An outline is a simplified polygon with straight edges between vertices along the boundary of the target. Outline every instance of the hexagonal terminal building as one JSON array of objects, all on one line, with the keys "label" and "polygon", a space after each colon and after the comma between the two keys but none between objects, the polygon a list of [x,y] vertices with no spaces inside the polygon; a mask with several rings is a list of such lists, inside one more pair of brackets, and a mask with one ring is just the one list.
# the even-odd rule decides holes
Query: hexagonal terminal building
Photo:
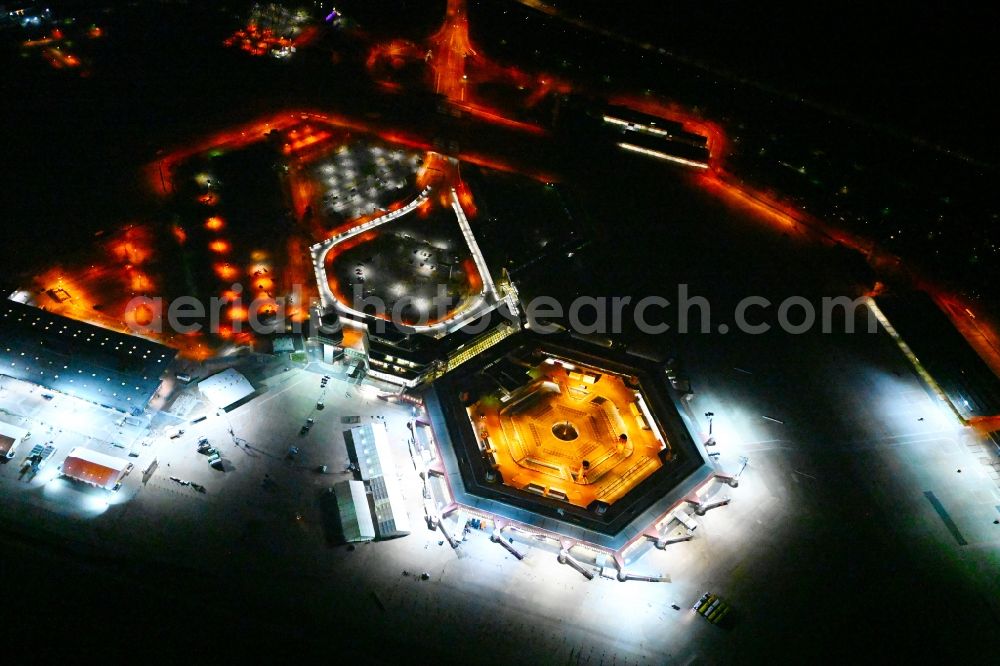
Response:
[{"label": "hexagonal terminal building", "polygon": [[697,492],[717,475],[692,435],[693,428],[679,395],[671,388],[664,365],[617,350],[600,348],[572,338],[521,332],[437,381],[424,394],[427,422],[441,456],[430,471],[445,478],[454,503],[548,535],[618,553],[643,536],[658,540],[666,517],[682,503],[698,503]]}]

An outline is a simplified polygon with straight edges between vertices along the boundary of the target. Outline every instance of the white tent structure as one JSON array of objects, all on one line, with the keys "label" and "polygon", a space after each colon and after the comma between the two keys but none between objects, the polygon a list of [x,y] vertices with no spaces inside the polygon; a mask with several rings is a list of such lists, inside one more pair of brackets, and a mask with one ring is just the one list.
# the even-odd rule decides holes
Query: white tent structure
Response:
[{"label": "white tent structure", "polygon": [[232,367],[200,381],[198,386],[201,393],[212,405],[219,409],[226,409],[253,394],[255,390],[245,376]]},{"label": "white tent structure", "polygon": [[20,442],[24,440],[29,434],[28,430],[4,422],[0,422],[0,458],[13,458],[15,454],[15,450]]},{"label": "white tent structure", "polygon": [[361,478],[371,499],[370,512],[374,519],[374,523],[379,539],[385,539],[407,535],[410,531],[410,523],[392,455],[388,434],[383,427],[367,424],[344,431],[349,457],[357,467]]},{"label": "white tent structure", "polygon": [[346,542],[372,541],[376,535],[364,481],[346,480],[335,483],[333,487],[336,497],[342,531]]}]

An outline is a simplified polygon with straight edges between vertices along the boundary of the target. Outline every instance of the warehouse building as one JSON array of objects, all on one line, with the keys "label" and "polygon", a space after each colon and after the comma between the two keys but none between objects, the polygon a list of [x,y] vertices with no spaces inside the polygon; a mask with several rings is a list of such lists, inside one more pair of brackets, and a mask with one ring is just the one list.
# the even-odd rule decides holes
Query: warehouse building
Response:
[{"label": "warehouse building", "polygon": [[11,300],[3,300],[0,304],[0,374],[5,375],[123,412],[137,414],[141,412],[159,388],[164,373],[176,355],[176,351],[156,342],[91,325]]}]

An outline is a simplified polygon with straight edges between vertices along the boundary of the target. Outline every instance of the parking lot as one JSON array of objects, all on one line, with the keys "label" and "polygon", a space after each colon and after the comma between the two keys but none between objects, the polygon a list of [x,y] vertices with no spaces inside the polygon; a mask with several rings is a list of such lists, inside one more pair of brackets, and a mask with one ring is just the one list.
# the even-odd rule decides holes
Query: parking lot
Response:
[{"label": "parking lot", "polygon": [[315,179],[322,194],[323,211],[335,220],[349,220],[376,212],[400,199],[405,188],[413,182],[414,175],[420,166],[421,155],[356,141],[339,148],[328,157],[319,161],[313,168],[311,177]]}]

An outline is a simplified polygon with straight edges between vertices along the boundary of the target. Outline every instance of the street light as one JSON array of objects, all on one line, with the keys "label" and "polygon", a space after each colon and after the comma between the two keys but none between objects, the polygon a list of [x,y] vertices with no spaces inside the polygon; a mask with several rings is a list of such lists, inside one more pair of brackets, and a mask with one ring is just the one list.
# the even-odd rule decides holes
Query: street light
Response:
[{"label": "street light", "polygon": [[234,430],[232,422],[225,409],[217,410],[217,414],[222,416],[226,419],[228,433],[231,437],[234,445],[238,448],[243,445],[249,448],[249,445],[247,441],[241,437],[237,436]]}]

